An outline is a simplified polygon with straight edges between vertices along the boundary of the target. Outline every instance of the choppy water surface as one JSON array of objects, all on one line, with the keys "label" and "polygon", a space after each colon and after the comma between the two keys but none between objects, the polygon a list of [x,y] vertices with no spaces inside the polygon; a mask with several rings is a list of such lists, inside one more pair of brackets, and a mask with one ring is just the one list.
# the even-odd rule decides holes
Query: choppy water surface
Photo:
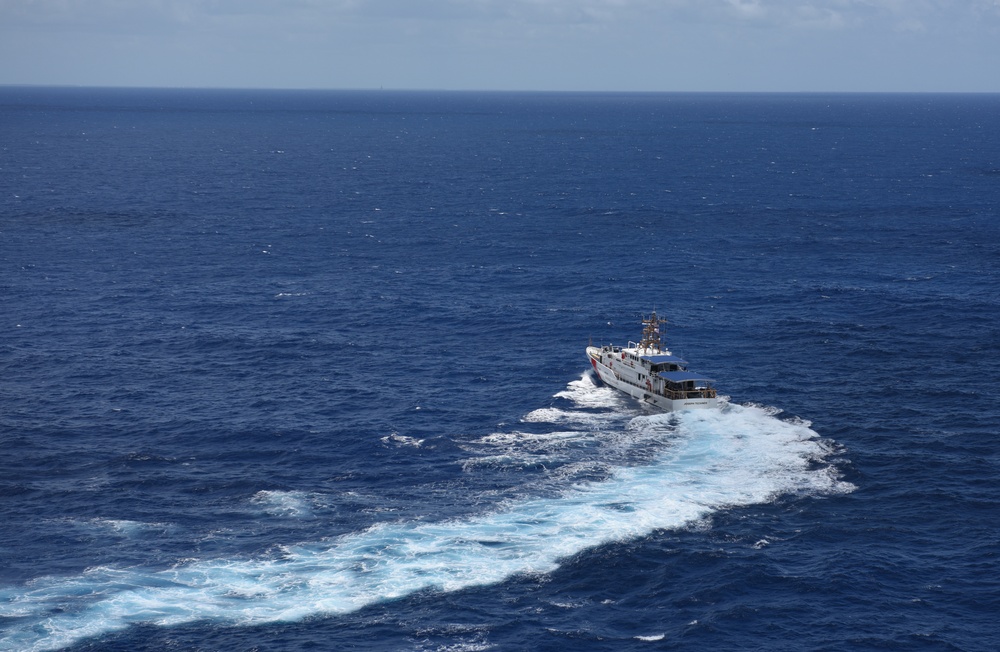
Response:
[{"label": "choppy water surface", "polygon": [[[1000,129],[996,96],[783,96],[224,92],[0,88],[0,295],[0,650],[626,649],[995,649],[1000,641],[993,614],[1000,610],[997,409]],[[588,341],[624,343],[639,336],[641,314],[655,308],[670,319],[668,343],[729,395],[722,409],[675,414],[654,413],[594,381],[583,352]]]}]

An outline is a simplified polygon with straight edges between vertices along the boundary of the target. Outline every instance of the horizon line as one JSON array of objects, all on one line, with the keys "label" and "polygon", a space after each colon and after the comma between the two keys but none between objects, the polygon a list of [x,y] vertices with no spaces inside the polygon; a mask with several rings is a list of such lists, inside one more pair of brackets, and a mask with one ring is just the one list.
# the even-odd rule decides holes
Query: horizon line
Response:
[{"label": "horizon line", "polygon": [[735,95],[999,95],[1000,91],[934,90],[722,90],[650,90],[536,89],[472,88],[396,87],[304,87],[256,86],[200,86],[81,84],[47,83],[10,83],[0,82],[0,88],[29,88],[115,90],[240,91],[311,92],[388,92],[411,93],[492,93],[537,94],[596,94],[664,95],[668,94]]}]

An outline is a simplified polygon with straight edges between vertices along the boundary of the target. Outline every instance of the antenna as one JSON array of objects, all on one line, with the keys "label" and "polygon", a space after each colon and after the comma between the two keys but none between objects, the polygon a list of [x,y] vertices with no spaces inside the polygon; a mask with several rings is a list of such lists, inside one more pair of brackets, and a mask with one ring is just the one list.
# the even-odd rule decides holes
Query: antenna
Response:
[{"label": "antenna", "polygon": [[662,350],[662,336],[660,326],[662,324],[666,324],[668,320],[659,318],[654,309],[649,318],[643,318],[642,322],[644,326],[642,334],[642,339],[639,346],[644,350],[651,350],[655,353],[660,353]]}]

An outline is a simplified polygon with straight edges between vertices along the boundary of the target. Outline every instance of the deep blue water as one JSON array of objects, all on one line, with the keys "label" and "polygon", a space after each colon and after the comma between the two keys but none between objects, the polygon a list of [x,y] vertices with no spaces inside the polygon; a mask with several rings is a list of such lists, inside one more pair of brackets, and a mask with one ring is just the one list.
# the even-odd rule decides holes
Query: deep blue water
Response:
[{"label": "deep blue water", "polygon": [[[1000,372],[1000,95],[680,95],[110,90],[0,87],[0,650],[994,650],[1000,647]],[[642,315],[654,308],[669,318],[668,343],[731,398],[722,410],[660,415],[594,382],[583,351],[588,341],[623,343],[640,335]]]}]

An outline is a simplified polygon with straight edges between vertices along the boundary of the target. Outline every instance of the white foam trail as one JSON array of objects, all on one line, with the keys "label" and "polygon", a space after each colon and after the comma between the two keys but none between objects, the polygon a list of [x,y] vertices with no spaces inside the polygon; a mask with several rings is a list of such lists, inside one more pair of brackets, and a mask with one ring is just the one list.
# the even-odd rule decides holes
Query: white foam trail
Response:
[{"label": "white foam trail", "polygon": [[26,586],[0,590],[0,615],[20,620],[2,634],[0,650],[52,650],[140,622],[165,625],[205,621],[236,625],[299,620],[316,614],[344,614],[373,603],[402,597],[423,590],[451,591],[499,582],[513,575],[552,572],[563,559],[593,546],[640,537],[661,529],[684,528],[721,509],[766,502],[781,494],[825,494],[852,490],[829,465],[815,464],[832,452],[805,424],[782,421],[755,407],[730,406],[725,409],[639,417],[631,425],[641,430],[670,429],[677,441],[648,465],[615,469],[606,481],[571,486],[557,497],[518,500],[495,512],[455,521],[383,524],[325,542],[288,548],[282,557],[271,559],[220,559],[187,563],[163,571],[99,568],[71,578],[39,578]]},{"label": "white foam trail", "polygon": [[555,444],[563,444],[595,436],[591,432],[575,431],[561,431],[538,434],[515,431],[508,433],[493,433],[480,439],[475,443],[501,446],[522,445],[526,443],[550,445]]},{"label": "white foam trail", "polygon": [[550,407],[534,410],[523,417],[521,422],[536,423],[554,423],[561,424],[568,423],[590,427],[599,427],[612,421],[621,420],[622,414],[613,412],[602,412],[598,413],[564,410]]},{"label": "white foam trail", "polygon": [[578,380],[569,383],[567,389],[555,394],[555,397],[568,399],[578,407],[583,408],[612,408],[620,406],[623,401],[622,395],[617,391],[605,385],[598,385],[595,381],[592,373],[588,371]]},{"label": "white foam trail", "polygon": [[534,467],[538,465],[556,464],[563,460],[559,457],[548,455],[515,455],[507,453],[497,455],[479,456],[462,462],[463,471],[469,472],[476,468],[508,468],[513,469]]},{"label": "white foam trail", "polygon": [[[620,419],[625,413],[622,408],[634,408],[636,404],[628,402],[621,393],[607,386],[597,384],[592,373],[588,371],[583,374],[580,379],[568,383],[567,388],[555,394],[554,398],[562,398],[572,402],[576,410],[569,410],[551,407],[537,409],[522,417],[521,422],[548,423],[569,423],[596,426]],[[595,409],[603,411],[581,411],[584,409]]]}]

